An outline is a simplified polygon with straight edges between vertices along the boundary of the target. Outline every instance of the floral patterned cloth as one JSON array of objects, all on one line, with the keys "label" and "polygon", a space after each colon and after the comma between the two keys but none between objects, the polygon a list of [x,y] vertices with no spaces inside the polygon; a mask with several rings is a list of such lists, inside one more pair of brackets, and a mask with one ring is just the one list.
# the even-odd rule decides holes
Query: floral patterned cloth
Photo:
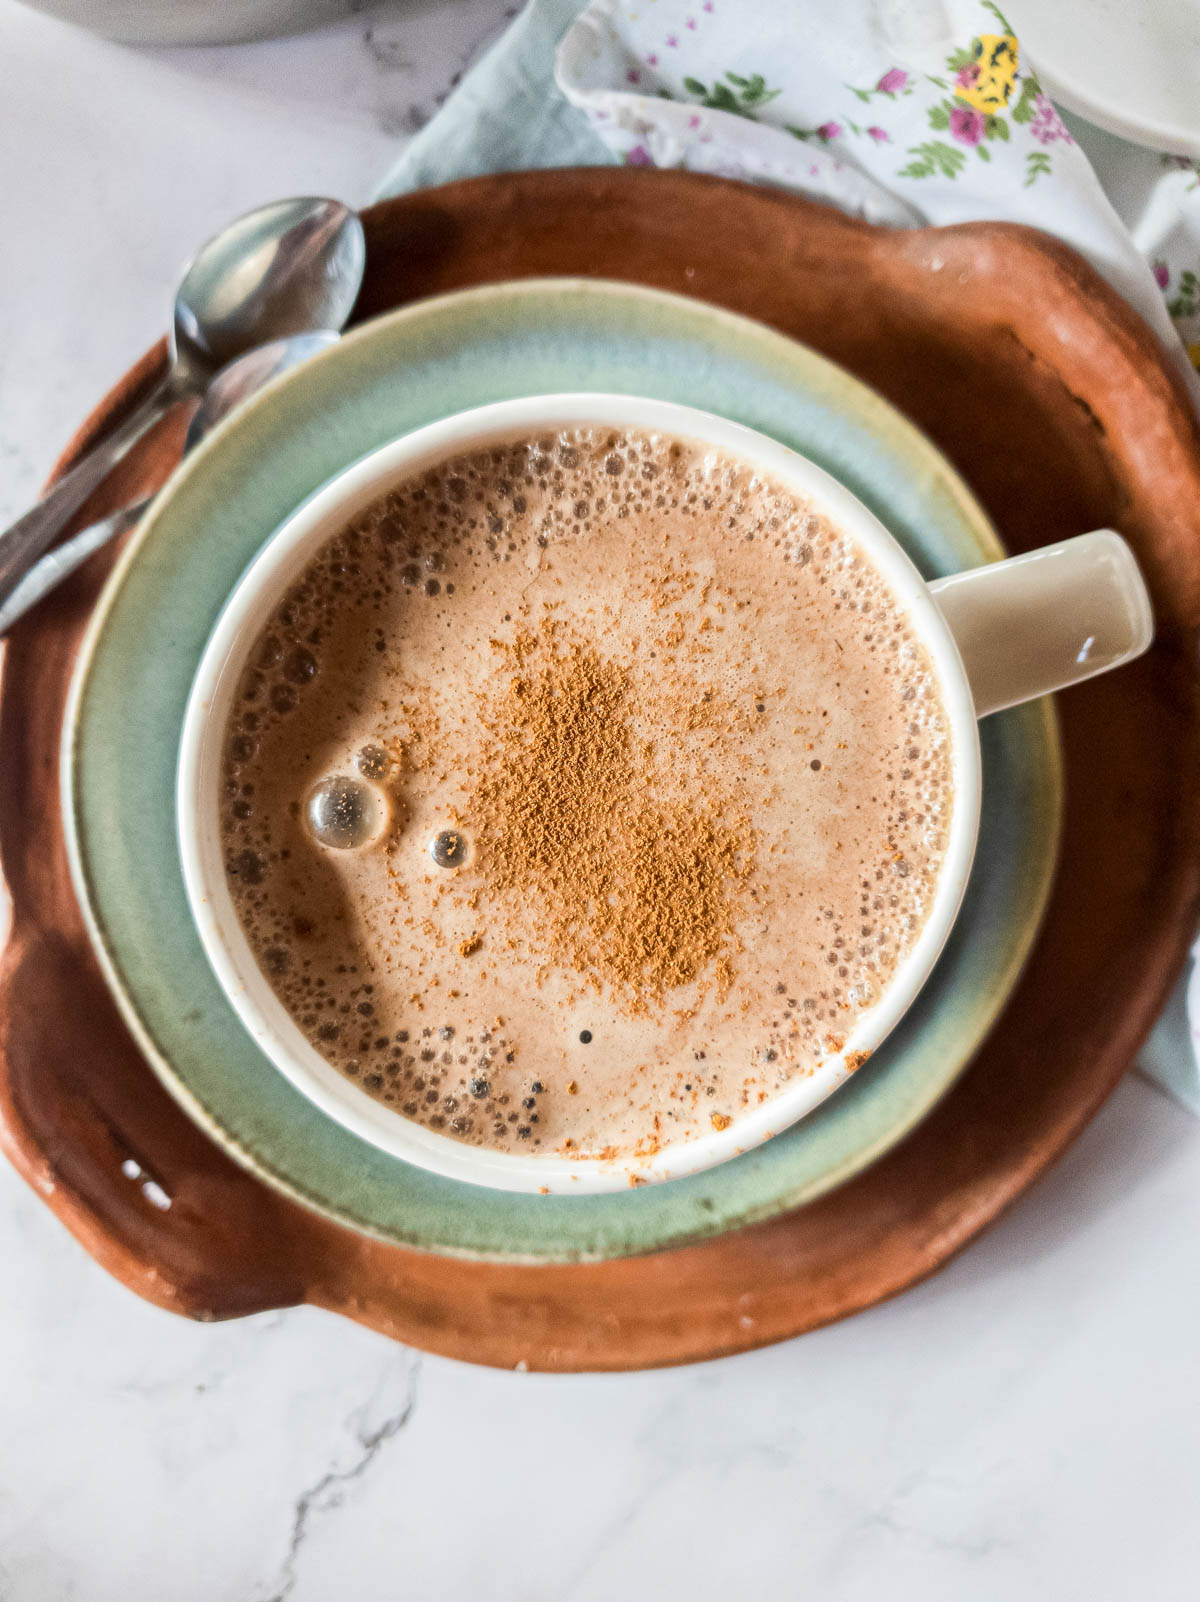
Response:
[{"label": "floral patterned cloth", "polygon": [[846,0],[838,6],[765,0],[592,0],[563,38],[557,57],[557,86],[625,163],[676,166],[780,185],[835,203],[874,222],[907,225],[999,217],[1047,229],[1080,250],[1176,350],[1200,401],[1200,386],[1185,351],[1200,365],[1200,169],[1064,120],[1044,92],[1005,13],[992,0]]}]

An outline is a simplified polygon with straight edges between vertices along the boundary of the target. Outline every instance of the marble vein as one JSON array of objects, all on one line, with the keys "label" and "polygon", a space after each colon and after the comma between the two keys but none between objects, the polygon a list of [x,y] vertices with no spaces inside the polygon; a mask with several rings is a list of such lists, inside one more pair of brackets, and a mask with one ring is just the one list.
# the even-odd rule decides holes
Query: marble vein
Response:
[{"label": "marble vein", "polygon": [[421,1360],[418,1354],[407,1354],[407,1387],[402,1403],[376,1423],[366,1423],[374,1397],[351,1415],[345,1426],[352,1434],[359,1450],[347,1466],[328,1469],[317,1481],[302,1492],[295,1501],[291,1532],[276,1584],[267,1602],[286,1602],[298,1580],[298,1563],[314,1520],[341,1507],[348,1487],[363,1479],[389,1442],[407,1425],[415,1412]]},{"label": "marble vein", "polygon": [[[443,44],[435,66],[422,50],[419,36],[415,43],[410,18],[378,13],[361,29],[360,44],[375,80],[376,124],[381,133],[399,140],[413,136],[423,128],[459,84],[472,65],[486,51],[521,8],[510,4],[500,9],[494,0],[470,0],[474,26],[446,52]],[[410,93],[411,84],[426,88],[425,95]]]}]

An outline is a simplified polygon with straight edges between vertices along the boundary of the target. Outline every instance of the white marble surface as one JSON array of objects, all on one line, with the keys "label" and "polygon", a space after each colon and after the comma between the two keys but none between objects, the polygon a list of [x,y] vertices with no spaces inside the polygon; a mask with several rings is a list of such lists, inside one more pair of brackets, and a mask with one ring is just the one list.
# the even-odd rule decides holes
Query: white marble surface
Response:
[{"label": "white marble surface", "polygon": [[[207,1328],[179,1322],[112,1284],[0,1161],[0,1599],[4,1602],[322,1602],[627,1602],[628,1598],[937,1602],[1195,1602],[1200,1551],[1194,1492],[1200,1470],[1200,1124],[1143,1082],[1129,1081],[1058,1169],[972,1250],[929,1283],[851,1322],[769,1351],[690,1370],[624,1377],[551,1378],[481,1371],[415,1355],[335,1318],[306,1309]],[[357,199],[505,13],[500,0],[389,8],[307,38],[227,51],[138,53],[97,42],[0,0],[0,183],[7,223],[0,259],[0,516],[21,506],[82,413],[161,328],[165,287],[197,239],[232,213],[279,192],[320,189]]]}]

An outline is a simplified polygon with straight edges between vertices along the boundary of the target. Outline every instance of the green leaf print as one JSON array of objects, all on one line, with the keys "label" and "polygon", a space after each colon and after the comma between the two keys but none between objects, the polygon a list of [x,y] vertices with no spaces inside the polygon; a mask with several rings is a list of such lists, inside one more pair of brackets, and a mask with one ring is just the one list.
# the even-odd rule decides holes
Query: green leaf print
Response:
[{"label": "green leaf print", "polygon": [[1034,73],[1022,74],[1020,94],[1010,113],[1012,121],[1017,124],[1026,124],[1032,121],[1034,113],[1034,102],[1041,92],[1039,83]]},{"label": "green leaf print", "polygon": [[914,158],[909,165],[901,169],[899,175],[916,179],[940,175],[948,179],[958,178],[965,163],[965,152],[961,149],[940,141],[931,141],[909,148],[908,154]]},{"label": "green leaf print", "polygon": [[781,93],[780,89],[772,91],[766,89],[765,81],[761,75],[755,74],[748,81],[734,80],[732,74],[727,74],[731,81],[738,82],[742,89],[742,98],[745,105],[750,106],[764,104],[777,97]]},{"label": "green leaf print", "polygon": [[931,107],[928,114],[929,126],[936,131],[946,131],[949,127],[949,112],[942,103]]},{"label": "green leaf print", "polygon": [[1050,155],[1044,151],[1039,151],[1028,154],[1026,162],[1026,175],[1023,187],[1030,187],[1042,176],[1050,174],[1051,168]]},{"label": "green leaf print", "polygon": [[701,81],[693,77],[686,77],[683,81],[685,90],[707,108],[721,110],[754,121],[753,109],[774,100],[782,91],[778,89],[768,89],[764,78],[760,73],[747,77],[728,71],[725,75],[726,82],[715,81],[710,89]]},{"label": "green leaf print", "polygon": [[1015,31],[1006,17],[993,0],[983,0],[983,9],[990,12],[999,23],[1004,34],[1015,36]]},{"label": "green leaf print", "polygon": [[1168,304],[1167,308],[1170,316],[1176,320],[1190,319],[1200,313],[1200,282],[1195,271],[1188,269],[1181,273],[1179,284],[1180,294]]},{"label": "green leaf print", "polygon": [[764,77],[760,74],[754,74],[748,78],[731,72],[726,72],[726,80],[741,92],[740,96],[744,104],[751,105],[762,103],[775,98],[781,91],[767,91]]}]

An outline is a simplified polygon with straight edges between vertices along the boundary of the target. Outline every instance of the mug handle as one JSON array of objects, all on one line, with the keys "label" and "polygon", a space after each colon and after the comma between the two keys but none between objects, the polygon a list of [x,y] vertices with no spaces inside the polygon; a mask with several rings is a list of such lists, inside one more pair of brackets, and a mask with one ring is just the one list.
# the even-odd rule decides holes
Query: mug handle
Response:
[{"label": "mug handle", "polygon": [[929,588],[959,648],[979,718],[1104,673],[1141,655],[1153,643],[1154,627],[1150,598],[1135,557],[1125,540],[1113,530],[1100,530],[930,583]]}]

